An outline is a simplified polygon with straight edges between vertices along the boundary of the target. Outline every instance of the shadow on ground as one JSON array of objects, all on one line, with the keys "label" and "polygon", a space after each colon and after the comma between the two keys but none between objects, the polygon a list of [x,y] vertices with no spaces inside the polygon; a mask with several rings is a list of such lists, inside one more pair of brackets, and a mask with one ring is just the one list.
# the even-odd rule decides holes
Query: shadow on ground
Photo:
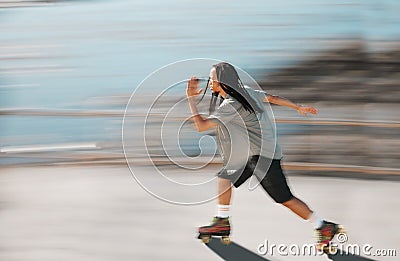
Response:
[{"label": "shadow on ground", "polygon": [[214,252],[220,257],[225,260],[231,261],[239,260],[254,261],[258,260],[271,261],[268,259],[264,258],[257,254],[249,250],[234,242],[232,242],[228,245],[224,245],[219,239],[212,239],[206,246]]},{"label": "shadow on ground", "polygon": [[328,258],[334,261],[373,261],[373,259],[366,258],[361,256],[349,253],[343,251],[339,251],[337,254],[333,255],[328,255]]}]

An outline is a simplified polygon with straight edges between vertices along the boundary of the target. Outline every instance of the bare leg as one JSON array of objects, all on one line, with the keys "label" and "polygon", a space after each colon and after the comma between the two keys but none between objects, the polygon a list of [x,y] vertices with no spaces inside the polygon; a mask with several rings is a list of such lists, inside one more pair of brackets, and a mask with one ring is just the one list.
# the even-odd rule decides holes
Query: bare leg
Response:
[{"label": "bare leg", "polygon": [[310,217],[313,212],[312,211],[304,202],[299,199],[295,197],[293,197],[293,198],[281,204],[283,205],[290,209],[293,212],[305,220],[306,220]]},{"label": "bare leg", "polygon": [[218,204],[223,205],[230,205],[231,198],[232,192],[232,185],[230,180],[221,178],[218,178]]}]

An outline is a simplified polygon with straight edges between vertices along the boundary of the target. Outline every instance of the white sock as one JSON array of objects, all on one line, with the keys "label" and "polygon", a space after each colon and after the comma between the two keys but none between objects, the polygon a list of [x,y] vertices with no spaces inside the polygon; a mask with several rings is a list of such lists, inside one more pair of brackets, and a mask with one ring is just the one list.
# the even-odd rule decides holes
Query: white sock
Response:
[{"label": "white sock", "polygon": [[323,223],[323,220],[319,217],[317,216],[315,212],[313,212],[308,219],[309,222],[313,224],[314,228],[317,229],[321,227]]},{"label": "white sock", "polygon": [[217,209],[217,217],[224,218],[228,218],[230,214],[230,205],[222,205],[218,204]]}]

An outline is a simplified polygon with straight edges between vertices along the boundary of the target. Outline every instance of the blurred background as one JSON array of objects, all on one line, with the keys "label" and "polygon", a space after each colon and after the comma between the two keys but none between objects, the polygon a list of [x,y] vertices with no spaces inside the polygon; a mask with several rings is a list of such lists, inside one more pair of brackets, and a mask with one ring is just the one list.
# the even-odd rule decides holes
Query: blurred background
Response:
[{"label": "blurred background", "polygon": [[[339,198],[346,200],[365,200],[374,188],[381,189],[379,202],[387,202],[381,213],[389,211],[389,224],[399,218],[399,204],[397,200],[400,176],[400,114],[399,110],[400,92],[400,2],[393,0],[328,0],[265,1],[261,0],[233,1],[156,0],[142,1],[119,0],[55,1],[0,0],[0,218],[2,225],[0,260],[44,260],[56,256],[67,261],[72,248],[54,245],[51,235],[68,239],[71,222],[79,222],[78,232],[71,237],[71,242],[79,238],[76,248],[97,237],[125,238],[116,232],[128,231],[121,227],[103,231],[97,227],[106,227],[116,221],[97,219],[115,210],[106,207],[118,201],[119,218],[130,216],[129,224],[142,221],[131,216],[136,211],[153,215],[145,202],[155,202],[134,184],[126,185],[131,181],[122,150],[121,129],[125,107],[133,91],[149,74],[163,66],[183,59],[208,58],[228,61],[249,73],[266,92],[289,98],[294,102],[315,106],[320,110],[317,116],[304,117],[287,108],[272,106],[285,156],[285,169],[304,195],[316,188],[305,184],[336,184],[332,191],[343,189]],[[137,260],[158,259],[180,259],[166,250],[157,256],[147,248],[131,250],[114,246],[115,252],[103,252],[109,242],[81,247],[78,257],[108,260],[117,257],[121,260],[142,256]],[[167,170],[174,170],[174,166],[162,152],[155,138],[148,147],[155,164]],[[188,155],[195,156],[199,153],[197,132],[189,128],[183,137],[182,148]],[[165,111],[185,95],[182,86],[182,94],[164,98],[160,111]],[[155,214],[185,211],[156,202]],[[356,226],[358,219],[350,215],[352,206],[348,205],[346,213],[337,217]],[[147,171],[144,151],[139,149],[134,160]],[[397,246],[400,240],[398,235],[383,237],[385,232],[381,232],[382,241]],[[352,182],[367,195],[354,196],[350,185],[341,186],[342,182]],[[140,235],[152,234],[151,229],[160,225],[145,224]],[[30,241],[42,233],[43,226],[48,228],[46,240]],[[143,95],[143,104],[138,104],[137,118],[144,117],[141,109],[148,101]],[[375,222],[365,221],[368,227],[383,223],[371,217]],[[192,211],[206,218],[205,212],[199,208]],[[161,86],[148,92],[159,93],[166,87]],[[310,194],[310,198],[318,205],[318,196]],[[94,234],[85,234],[93,226]],[[155,120],[152,124],[159,126],[161,122]]]}]

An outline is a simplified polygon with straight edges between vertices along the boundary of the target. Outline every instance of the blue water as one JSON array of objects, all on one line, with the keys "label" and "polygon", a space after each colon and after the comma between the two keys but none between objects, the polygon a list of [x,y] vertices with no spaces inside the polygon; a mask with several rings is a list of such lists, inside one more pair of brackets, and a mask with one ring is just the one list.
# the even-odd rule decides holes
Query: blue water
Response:
[{"label": "blue water", "polygon": [[[114,0],[110,1],[88,1],[59,4],[51,6],[0,10],[0,56],[15,57],[11,59],[0,59],[0,108],[95,109],[104,109],[110,106],[90,103],[93,97],[127,94],[131,93],[144,78],[159,67],[183,59],[202,57],[228,61],[250,72],[261,68],[269,72],[298,61],[305,54],[329,48],[337,39],[355,39],[364,38],[370,41],[397,40],[399,36],[400,2],[395,0],[374,1],[360,0],[356,1],[298,0],[271,1],[259,0],[235,1],[156,0],[148,1]],[[110,128],[119,128],[120,121],[102,118],[92,119],[78,119],[71,117],[26,117],[0,116],[0,145],[35,143],[36,139],[27,139],[32,135],[49,135],[51,141],[70,141],[106,138],[109,134],[106,130]],[[24,136],[20,143],[14,137],[11,142],[7,137]],[[20,55],[25,58],[16,58]]]}]

